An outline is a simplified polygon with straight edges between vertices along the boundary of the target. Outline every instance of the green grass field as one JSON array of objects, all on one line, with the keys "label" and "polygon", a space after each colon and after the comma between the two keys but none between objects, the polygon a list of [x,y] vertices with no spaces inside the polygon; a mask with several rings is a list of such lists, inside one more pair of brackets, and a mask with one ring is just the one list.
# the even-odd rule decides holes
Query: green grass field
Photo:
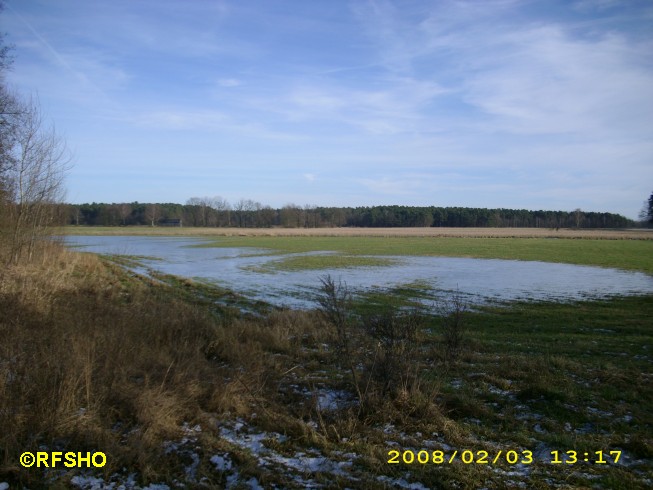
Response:
[{"label": "green grass field", "polygon": [[[333,251],[346,256],[376,255],[383,256],[439,256],[529,260],[609,267],[641,271],[653,275],[653,240],[605,240],[517,238],[460,238],[438,237],[268,237],[248,236],[244,237],[224,237],[216,239],[202,246],[207,247],[247,247],[264,248],[283,253],[293,253],[315,251]],[[287,264],[292,268],[315,268],[315,258],[306,257],[304,267],[301,258],[295,258]],[[326,258],[321,261],[326,268],[331,266]],[[349,265],[355,265],[355,261],[350,258]]]},{"label": "green grass field", "polygon": [[[207,239],[206,247],[247,247],[264,248],[279,254],[318,251],[330,251],[339,253],[342,258],[333,257],[334,263],[340,261],[345,268],[365,263],[363,258],[357,263],[355,256],[369,255],[390,256],[408,255],[465,257],[544,261],[638,270],[653,275],[653,232],[639,231],[591,230],[562,230],[558,233],[540,229],[481,228],[471,229],[448,229],[447,234],[456,233],[462,236],[438,236],[438,229],[426,229],[423,234],[434,233],[434,236],[409,236],[414,232],[423,233],[412,229],[386,229],[379,231],[385,236],[363,235],[376,230],[343,228],[322,230],[318,229],[253,229],[114,227],[71,227],[59,229],[61,234],[89,235],[186,236]],[[286,263],[287,269],[334,267],[327,260],[312,258],[294,258]],[[283,268],[285,263],[281,262],[274,267]]]}]

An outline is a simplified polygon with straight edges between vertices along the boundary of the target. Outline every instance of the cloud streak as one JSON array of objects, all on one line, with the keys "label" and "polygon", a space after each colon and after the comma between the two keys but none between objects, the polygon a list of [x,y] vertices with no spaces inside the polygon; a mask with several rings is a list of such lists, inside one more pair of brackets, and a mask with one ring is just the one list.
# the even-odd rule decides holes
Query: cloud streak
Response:
[{"label": "cloud streak", "polygon": [[[171,182],[162,176],[159,188],[171,190],[159,200],[184,200],[201,192],[192,186],[214,180],[230,189],[210,189],[204,193],[252,197],[276,196],[276,205],[303,199],[302,183],[328,204],[373,204],[381,200],[410,200],[412,204],[503,206],[604,210],[636,216],[653,180],[653,60],[652,6],[644,2],[511,0],[418,2],[379,0],[349,2],[240,1],[192,2],[180,10],[176,1],[94,3],[66,0],[50,3],[8,0],[13,10],[27,22],[12,24],[10,35],[19,48],[13,82],[37,91],[75,147],[75,137],[84,141],[80,171],[87,177],[100,162],[110,162],[116,172],[155,168],[163,161],[185,161],[195,174]],[[100,200],[101,188],[93,189],[84,181],[85,200]],[[131,194],[125,200],[143,199]]]}]

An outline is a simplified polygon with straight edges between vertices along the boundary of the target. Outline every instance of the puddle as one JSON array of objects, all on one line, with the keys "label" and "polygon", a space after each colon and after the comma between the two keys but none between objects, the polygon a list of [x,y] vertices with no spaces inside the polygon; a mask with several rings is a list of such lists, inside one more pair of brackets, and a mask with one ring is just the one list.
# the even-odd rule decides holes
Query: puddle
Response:
[{"label": "puddle", "polygon": [[[330,274],[335,280],[342,279],[352,291],[390,288],[408,284],[420,284],[432,289],[435,296],[458,290],[470,303],[479,304],[495,301],[544,300],[567,301],[653,293],[653,277],[643,273],[596,267],[531,261],[438,257],[387,257],[393,260],[392,265],[296,271],[256,272],[281,256],[268,250],[249,248],[202,248],[190,247],[205,242],[200,238],[101,236],[65,236],[67,245],[91,252],[136,256],[145,267],[164,273],[205,280],[257,299],[284,306],[313,309],[321,277]],[[282,257],[290,257],[303,254],[287,254]],[[331,252],[311,252],[311,254],[326,254]]]}]

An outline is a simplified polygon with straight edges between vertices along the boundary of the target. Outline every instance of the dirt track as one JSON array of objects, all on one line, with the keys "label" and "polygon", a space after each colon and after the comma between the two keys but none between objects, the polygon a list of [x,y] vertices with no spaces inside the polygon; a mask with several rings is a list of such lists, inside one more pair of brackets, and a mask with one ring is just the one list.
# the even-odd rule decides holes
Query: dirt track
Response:
[{"label": "dirt track", "polygon": [[352,228],[222,228],[122,227],[67,227],[64,233],[86,235],[156,235],[191,236],[362,236],[401,237],[458,237],[481,238],[556,238],[579,239],[638,239],[653,240],[653,230],[649,229],[615,230],[609,229],[565,229],[523,228]]}]

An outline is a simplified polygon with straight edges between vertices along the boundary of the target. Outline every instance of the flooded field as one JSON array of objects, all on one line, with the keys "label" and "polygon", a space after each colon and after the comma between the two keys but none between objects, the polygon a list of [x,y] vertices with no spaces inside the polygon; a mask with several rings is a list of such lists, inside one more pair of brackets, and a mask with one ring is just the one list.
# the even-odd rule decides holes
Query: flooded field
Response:
[{"label": "flooded field", "polygon": [[469,302],[478,304],[490,301],[538,300],[566,301],[653,293],[653,277],[643,273],[596,267],[533,261],[439,257],[401,256],[381,257],[385,260],[381,265],[303,270],[285,270],[274,265],[281,261],[308,254],[335,254],[328,250],[298,254],[278,254],[269,250],[245,247],[229,248],[201,248],[196,246],[207,242],[200,238],[122,236],[68,236],[65,241],[72,246],[96,253],[138,256],[143,266],[140,273],[151,269],[165,273],[207,281],[274,304],[311,309],[315,304],[313,298],[321,277],[328,274],[347,283],[352,290],[386,289],[408,285],[418,291],[431,291],[434,297],[458,290]]},{"label": "flooded field", "polygon": [[[627,490],[650,487],[653,480],[651,422],[653,410],[653,240],[391,237],[175,237],[115,236],[66,237],[70,249],[123,256],[103,260],[90,253],[69,253],[53,246],[38,261],[6,270],[0,293],[3,338],[0,371],[7,379],[0,418],[7,456],[0,472],[0,488],[52,486],[82,488],[324,488],[586,488]],[[79,451],[79,440],[87,448],[105,453],[110,468],[53,473],[50,468],[14,468],[25,451]],[[357,291],[372,292],[348,302],[323,290],[320,308],[312,298],[326,273]],[[473,307],[460,311],[436,299],[458,290]],[[416,296],[439,308],[438,315],[404,307],[406,296]],[[268,308],[230,290],[277,304],[299,306],[291,309]],[[231,290],[205,286],[213,282]]]}]

